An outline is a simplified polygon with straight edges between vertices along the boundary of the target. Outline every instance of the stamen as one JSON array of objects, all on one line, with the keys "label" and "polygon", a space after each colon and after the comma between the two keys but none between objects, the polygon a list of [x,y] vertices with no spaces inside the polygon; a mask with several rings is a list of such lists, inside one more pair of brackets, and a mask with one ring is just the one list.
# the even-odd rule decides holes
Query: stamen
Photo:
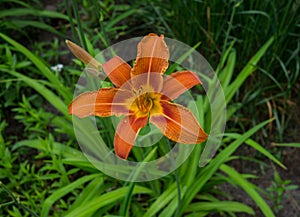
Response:
[{"label": "stamen", "polygon": [[138,108],[141,112],[146,113],[150,111],[153,106],[153,100],[149,95],[149,93],[144,93],[146,94],[139,95],[136,99],[136,104]]}]

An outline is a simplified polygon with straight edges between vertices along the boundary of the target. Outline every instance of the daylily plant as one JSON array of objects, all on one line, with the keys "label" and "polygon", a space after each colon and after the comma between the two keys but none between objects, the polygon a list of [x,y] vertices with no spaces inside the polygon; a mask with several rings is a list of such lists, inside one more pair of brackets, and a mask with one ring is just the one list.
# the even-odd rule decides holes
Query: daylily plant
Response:
[{"label": "daylily plant", "polygon": [[160,37],[152,33],[143,38],[138,45],[138,50],[136,59],[133,68],[118,56],[114,56],[113,58],[102,64],[98,62],[79,46],[70,41],[66,41],[67,45],[74,55],[85,63],[97,70],[102,68],[115,87],[102,88],[97,91],[86,92],[76,97],[68,107],[70,113],[82,118],[89,116],[96,116],[105,117],[114,115],[119,116],[125,116],[118,125],[115,134],[114,143],[115,155],[126,160],[133,146],[140,129],[146,126],[150,122],[160,129],[163,134],[171,140],[185,144],[197,144],[206,140],[207,135],[201,127],[192,112],[184,106],[171,102],[193,86],[201,84],[201,81],[195,73],[190,71],[179,71],[167,76],[163,76],[168,67],[169,51],[162,34]]}]

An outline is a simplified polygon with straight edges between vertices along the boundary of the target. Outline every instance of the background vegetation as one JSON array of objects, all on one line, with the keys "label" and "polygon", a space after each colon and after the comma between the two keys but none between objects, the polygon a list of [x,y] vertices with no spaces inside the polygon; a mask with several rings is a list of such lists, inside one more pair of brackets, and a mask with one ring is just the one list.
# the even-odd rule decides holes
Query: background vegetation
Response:
[{"label": "background vegetation", "polygon": [[[1,0],[0,5],[0,103],[0,216],[198,216],[300,216],[300,199],[298,190],[300,170],[296,164],[300,156],[299,148],[300,60],[300,2],[296,0],[239,1],[235,0],[191,1],[170,0],[160,1],[123,1],[109,0],[37,1]],[[143,183],[128,183],[108,177],[93,167],[81,152],[74,135],[71,119],[67,111],[67,106],[72,100],[74,87],[83,67],[81,62],[74,59],[64,42],[67,38],[78,43],[93,55],[113,43],[136,36],[142,36],[153,32],[177,39],[192,46],[202,42],[197,48],[206,58],[217,72],[223,88],[228,106],[227,127],[220,149],[213,160],[203,169],[197,166],[202,147],[195,148],[190,158],[174,173],[161,179]],[[207,100],[205,96],[194,94],[196,102],[202,112],[198,114],[203,126],[209,127]],[[115,133],[109,131],[104,138],[109,142]],[[141,156],[131,155],[130,160],[138,160]],[[157,152],[164,151],[165,146],[159,145]],[[62,63],[63,69],[52,68]]]}]

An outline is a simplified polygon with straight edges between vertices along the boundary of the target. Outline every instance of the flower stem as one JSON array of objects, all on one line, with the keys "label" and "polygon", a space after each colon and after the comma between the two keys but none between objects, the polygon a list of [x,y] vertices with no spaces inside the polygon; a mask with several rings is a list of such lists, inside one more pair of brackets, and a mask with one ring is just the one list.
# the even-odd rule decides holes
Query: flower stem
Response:
[{"label": "flower stem", "polygon": [[[178,173],[177,168],[174,170],[174,174],[176,182],[177,189],[178,201],[177,209],[175,215],[175,217],[178,217],[180,213],[182,201],[181,199],[181,195],[180,180]],[[175,161],[173,153],[171,150],[171,147],[169,142],[168,139],[166,143],[168,148],[170,152],[168,153],[171,153],[170,158],[170,162],[171,160],[172,167],[173,167],[177,166],[175,165]]]}]

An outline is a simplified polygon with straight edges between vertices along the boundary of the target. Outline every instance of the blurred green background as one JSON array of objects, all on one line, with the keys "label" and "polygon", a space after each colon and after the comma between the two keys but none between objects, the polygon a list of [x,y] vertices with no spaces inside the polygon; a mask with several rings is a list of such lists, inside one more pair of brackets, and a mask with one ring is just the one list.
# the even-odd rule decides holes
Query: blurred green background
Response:
[{"label": "blurred green background", "polygon": [[[298,165],[300,154],[300,98],[299,94],[300,86],[299,72],[300,68],[300,0],[239,1],[235,0],[167,0],[163,1],[83,0],[64,1],[50,0],[36,1],[0,0],[0,97],[1,101],[0,124],[0,216],[197,216],[300,216],[300,194],[298,189],[300,172]],[[72,101],[75,85],[85,65],[74,58],[64,43],[66,39],[72,40],[84,48],[93,56],[110,45],[128,38],[146,35],[151,32],[176,39],[197,49],[208,61],[215,70],[223,87],[227,104],[227,125],[220,149],[208,165],[202,168],[197,167],[203,146],[197,146],[188,160],[172,174],[161,179],[143,183],[129,183],[111,178],[97,170],[82,154],[75,138],[72,123],[66,107]],[[208,130],[210,113],[205,96],[194,90],[193,95],[198,106],[200,121]],[[106,126],[101,134],[111,149],[114,134],[110,118],[99,121],[99,126]],[[137,161],[146,157],[148,152],[136,149],[130,156],[130,160]],[[158,143],[154,159],[166,151],[165,139]]]}]

